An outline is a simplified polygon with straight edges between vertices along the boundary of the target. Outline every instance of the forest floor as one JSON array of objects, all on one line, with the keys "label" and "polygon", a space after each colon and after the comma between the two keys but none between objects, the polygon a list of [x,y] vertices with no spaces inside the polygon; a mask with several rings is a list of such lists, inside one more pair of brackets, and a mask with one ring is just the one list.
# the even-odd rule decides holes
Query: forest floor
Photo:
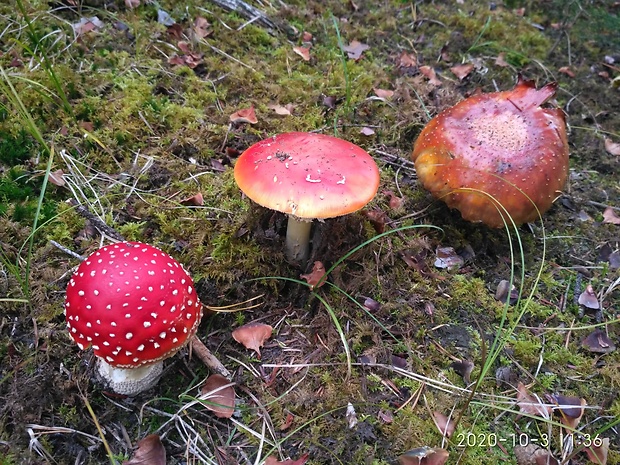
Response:
[{"label": "forest floor", "polygon": [[[224,9],[218,1],[21,0],[0,9],[0,464],[190,464],[417,464],[453,464],[620,463],[620,162],[620,3],[609,0],[403,1],[251,1],[264,17]],[[211,370],[186,348],[169,360],[159,384],[134,398],[114,395],[95,377],[93,350],[80,351],[68,335],[63,310],[65,289],[80,260],[115,238],[149,243],[169,253],[190,272],[204,306],[256,306],[238,311],[206,310],[197,335],[230,372],[237,400],[232,418],[217,418],[198,395]],[[410,155],[417,136],[432,117],[474,93],[512,89],[520,75],[540,86],[557,81],[557,94],[546,106],[562,108],[568,122],[571,173],[563,193],[540,221],[514,228],[491,229],[464,219],[420,186]],[[288,264],[283,251],[286,216],[253,204],[237,187],[232,170],[241,152],[261,140],[290,130],[332,134],[361,146],[374,158],[382,174],[378,195],[362,212],[314,223],[309,267]],[[231,331],[252,321],[274,328],[258,354],[233,340]],[[319,260],[330,270],[325,285],[313,289],[301,278]],[[503,279],[515,285],[512,302],[494,298]],[[445,269],[436,254],[447,246],[457,265]],[[590,288],[600,309],[580,306],[579,297]]]}]

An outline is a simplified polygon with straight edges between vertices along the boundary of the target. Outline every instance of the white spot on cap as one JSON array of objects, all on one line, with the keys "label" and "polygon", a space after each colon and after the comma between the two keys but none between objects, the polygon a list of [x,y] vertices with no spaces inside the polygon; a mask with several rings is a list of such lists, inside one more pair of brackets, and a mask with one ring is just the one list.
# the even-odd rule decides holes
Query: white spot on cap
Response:
[{"label": "white spot on cap", "polygon": [[130,340],[133,336],[134,335],[130,332],[128,332],[125,336],[127,340]]},{"label": "white spot on cap", "polygon": [[139,351],[143,351],[145,347],[144,344],[141,344],[141,345],[137,347],[138,352]]},{"label": "white spot on cap", "polygon": [[146,320],[143,324],[144,327],[147,328],[151,326],[151,323],[147,321]]}]

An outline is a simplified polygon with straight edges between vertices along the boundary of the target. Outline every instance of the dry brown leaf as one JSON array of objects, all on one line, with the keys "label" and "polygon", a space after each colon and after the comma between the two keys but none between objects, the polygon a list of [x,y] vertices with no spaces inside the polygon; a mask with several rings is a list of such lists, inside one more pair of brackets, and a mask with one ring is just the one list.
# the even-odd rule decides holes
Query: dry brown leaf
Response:
[{"label": "dry brown leaf", "polygon": [[123,465],[166,465],[166,452],[159,436],[155,434],[150,434],[137,443],[137,448],[131,459],[127,461],[123,461]]},{"label": "dry brown leaf", "polygon": [[204,204],[204,198],[201,192],[198,192],[198,193],[194,195],[184,199],[180,201],[180,204],[187,206],[203,206]]},{"label": "dry brown leaf", "polygon": [[64,173],[62,169],[59,169],[52,172],[50,172],[48,179],[50,183],[60,187],[63,187],[66,183],[63,177]]},{"label": "dry brown leaf", "polygon": [[582,346],[591,352],[598,353],[609,353],[615,351],[616,347],[614,343],[607,335],[603,330],[599,329],[595,329],[594,331],[585,337],[582,341]]},{"label": "dry brown leaf", "polygon": [[276,456],[269,456],[265,461],[265,465],[303,465],[307,462],[309,458],[309,454],[303,454],[300,458],[296,460],[288,459],[283,461],[279,461]]},{"label": "dry brown leaf", "polygon": [[272,104],[268,105],[268,108],[274,110],[275,113],[282,116],[291,116],[294,109],[294,105],[290,103],[285,105],[284,106],[276,104]]},{"label": "dry brown leaf", "polygon": [[382,192],[388,199],[388,203],[391,209],[396,210],[400,209],[403,205],[404,199],[400,197],[397,196],[394,192],[390,190],[387,190]]},{"label": "dry brown leaf", "polygon": [[249,108],[241,109],[231,114],[229,118],[232,123],[246,123],[255,124],[259,122],[256,116],[254,107],[250,106]]},{"label": "dry brown leaf", "polygon": [[391,99],[394,95],[394,91],[390,90],[383,89],[377,88],[373,88],[373,92],[374,91],[376,96],[382,99],[387,100]]},{"label": "dry brown leaf", "polygon": [[604,210],[603,215],[603,223],[608,223],[618,225],[620,225],[620,217],[617,216],[613,208],[609,207],[608,207]]},{"label": "dry brown leaf", "polygon": [[208,401],[203,404],[208,410],[212,410],[217,418],[229,418],[234,414],[235,398],[235,392],[230,380],[219,374],[214,374],[208,377],[201,389],[201,400]]},{"label": "dry brown leaf", "polygon": [[452,362],[450,366],[453,370],[463,378],[464,381],[468,386],[471,382],[471,374],[475,364],[471,361],[463,359],[464,360],[456,361]]},{"label": "dry brown leaf", "polygon": [[298,46],[294,46],[293,49],[294,52],[303,58],[304,61],[309,61],[311,57],[310,56],[310,47]]},{"label": "dry brown leaf", "polygon": [[401,68],[412,68],[416,66],[417,66],[417,56],[414,54],[403,51],[400,55],[398,59],[398,66]]},{"label": "dry brown leaf", "polygon": [[616,155],[616,156],[620,155],[620,143],[614,143],[611,139],[607,138],[606,137],[604,141],[605,149],[609,154]]},{"label": "dry brown leaf", "polygon": [[434,263],[434,266],[441,269],[447,269],[460,268],[464,263],[464,259],[459,255],[458,255],[453,247],[437,247],[436,252],[436,259]]},{"label": "dry brown leaf", "polygon": [[585,290],[580,295],[578,299],[578,303],[590,309],[596,310],[600,308],[599,302],[595,292],[591,284],[588,284]]},{"label": "dry brown leaf", "polygon": [[379,208],[375,208],[368,210],[363,210],[362,214],[368,218],[377,233],[380,234],[384,232],[386,224],[390,221],[389,217],[384,211]]},{"label": "dry brown leaf", "polygon": [[371,136],[375,134],[375,132],[372,128],[368,127],[362,127],[360,130],[360,134],[364,135],[365,136]]},{"label": "dry brown leaf", "polygon": [[130,9],[132,9],[137,8],[140,4],[140,0],[125,0],[124,2],[126,7]]},{"label": "dry brown leaf", "polygon": [[535,444],[529,444],[525,446],[518,445],[514,447],[514,454],[518,465],[559,465],[558,460],[553,457],[550,451],[546,450]]},{"label": "dry brown leaf", "polygon": [[526,386],[523,383],[519,382],[517,389],[517,404],[522,412],[532,415],[541,417],[545,419],[549,418],[552,411],[552,408],[544,403],[543,400],[536,396],[531,395],[527,390]]},{"label": "dry brown leaf", "polygon": [[599,446],[592,445],[584,450],[589,460],[594,463],[598,465],[606,465],[609,448],[610,440],[609,438],[603,438]]},{"label": "dry brown leaf", "polygon": [[463,63],[465,64],[456,65],[450,68],[450,71],[461,81],[465,78],[473,71],[474,67],[474,65],[470,63]]},{"label": "dry brown leaf", "polygon": [[432,448],[425,446],[415,449],[413,449],[400,456],[398,459],[401,465],[444,465],[447,461],[449,454],[445,449],[437,448]]},{"label": "dry brown leaf", "polygon": [[302,34],[302,41],[307,43],[312,42],[313,38],[313,36],[310,32],[306,31],[305,30]]},{"label": "dry brown leaf", "polygon": [[455,430],[455,426],[453,422],[445,415],[441,412],[435,411],[433,414],[433,419],[435,424],[439,430],[442,435],[449,438],[451,437]]},{"label": "dry brown leaf", "polygon": [[81,18],[79,22],[72,24],[72,27],[76,36],[78,36],[103,28],[105,24],[96,16],[88,18]]},{"label": "dry brown leaf", "polygon": [[428,66],[422,66],[418,69],[420,69],[421,74],[425,76],[429,81],[430,84],[437,86],[441,86],[442,82],[437,78],[435,70],[432,67]]},{"label": "dry brown leaf", "polygon": [[210,29],[210,24],[206,18],[202,17],[197,17],[194,22],[193,29],[194,34],[197,39],[201,39],[206,37],[210,35],[212,31]]},{"label": "dry brown leaf", "polygon": [[549,395],[548,398],[551,403],[555,404],[555,412],[561,417],[560,421],[569,428],[570,431],[574,431],[576,428],[585,410],[587,403],[585,399],[572,396],[566,396],[559,394]]},{"label": "dry brown leaf", "polygon": [[558,69],[558,72],[562,73],[572,78],[576,77],[575,76],[575,74],[573,70],[568,66],[563,66]]},{"label": "dry brown leaf", "polygon": [[507,67],[510,65],[509,64],[505,59],[505,52],[501,52],[496,58],[495,63],[498,66],[503,67]]},{"label": "dry brown leaf", "polygon": [[249,323],[234,330],[232,334],[233,339],[247,348],[256,352],[259,360],[261,356],[260,349],[263,345],[265,341],[271,337],[273,329],[270,325],[259,323]]},{"label": "dry brown leaf", "polygon": [[371,47],[366,44],[362,43],[354,39],[349,45],[343,47],[343,49],[347,54],[349,59],[358,60],[362,57],[363,52]]},{"label": "dry brown leaf", "polygon": [[310,273],[306,274],[301,274],[299,277],[307,281],[311,290],[315,288],[321,287],[325,282],[324,277],[326,273],[325,267],[321,261],[315,261],[312,269]]}]

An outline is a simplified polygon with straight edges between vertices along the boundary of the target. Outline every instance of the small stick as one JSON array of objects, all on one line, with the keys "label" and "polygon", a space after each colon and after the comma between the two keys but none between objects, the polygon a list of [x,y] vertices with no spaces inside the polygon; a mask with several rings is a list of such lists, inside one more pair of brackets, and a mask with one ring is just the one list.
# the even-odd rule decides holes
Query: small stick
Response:
[{"label": "small stick", "polygon": [[118,241],[125,241],[122,235],[113,228],[109,226],[105,223],[99,218],[88,210],[85,206],[78,204],[72,199],[71,204],[75,206],[75,209],[78,214],[88,220],[102,233],[109,237]]},{"label": "small stick", "polygon": [[191,350],[207,367],[230,380],[233,374],[221,363],[197,336],[193,336],[191,340]]}]

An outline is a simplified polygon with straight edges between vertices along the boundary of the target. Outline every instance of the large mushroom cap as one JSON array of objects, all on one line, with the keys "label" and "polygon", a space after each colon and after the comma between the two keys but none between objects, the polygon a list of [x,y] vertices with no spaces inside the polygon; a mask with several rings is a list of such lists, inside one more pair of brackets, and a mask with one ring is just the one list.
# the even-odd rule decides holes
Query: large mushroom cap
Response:
[{"label": "large mushroom cap", "polygon": [[416,141],[412,155],[418,176],[424,187],[451,207],[459,209],[464,219],[471,221],[480,221],[492,227],[503,227],[505,215],[488,196],[493,198],[502,205],[515,223],[519,224],[536,220],[538,216],[548,210],[565,185],[568,174],[568,147],[564,114],[560,109],[547,109],[540,106],[554,95],[557,85],[552,82],[537,90],[532,82],[520,79],[515,88],[509,91],[475,95],[446,110],[429,122]]},{"label": "large mushroom cap", "polygon": [[331,136],[312,133],[292,132],[277,135],[257,143],[246,150],[237,160],[234,171],[235,179],[240,189],[255,202],[265,207],[293,215],[299,218],[328,218],[340,216],[359,210],[375,196],[379,183],[379,171],[372,157],[361,148],[347,141]]},{"label": "large mushroom cap", "polygon": [[202,309],[191,278],[179,263],[170,256],[153,246],[137,242],[124,242],[102,247],[82,262],[73,275],[67,288],[65,304],[66,322],[71,336],[82,350],[92,346],[95,354],[112,366],[128,368],[154,363],[175,353],[195,332],[200,321]]}]

